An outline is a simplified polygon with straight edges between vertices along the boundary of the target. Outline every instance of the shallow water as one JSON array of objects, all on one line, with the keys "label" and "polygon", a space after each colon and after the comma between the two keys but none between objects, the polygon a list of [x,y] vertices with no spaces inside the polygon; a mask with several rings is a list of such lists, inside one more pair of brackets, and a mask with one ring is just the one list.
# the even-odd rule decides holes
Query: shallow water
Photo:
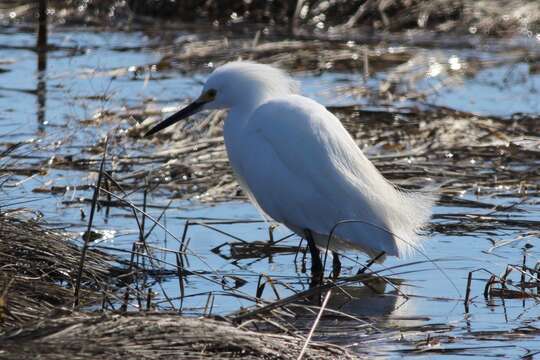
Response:
[{"label": "shallow water", "polygon": [[[101,157],[91,149],[108,132],[119,132],[135,124],[129,119],[112,118],[106,121],[93,121],[101,114],[150,102],[157,113],[162,108],[173,110],[182,100],[197,96],[204,74],[180,74],[174,70],[156,71],[152,66],[164,55],[163,51],[188,34],[178,31],[159,36],[142,32],[109,32],[80,29],[54,29],[49,40],[54,47],[48,54],[46,75],[41,77],[36,71],[35,35],[16,28],[2,28],[0,32],[0,139],[6,150],[10,144],[24,142],[15,154],[1,161],[16,174],[4,180],[0,202],[4,211],[26,207],[40,213],[50,225],[72,232],[78,242],[87,223],[89,204],[79,199],[91,197],[91,192],[84,186],[95,182],[96,174],[83,168],[55,166],[55,159],[72,155],[97,160]],[[487,273],[476,273],[472,283],[472,300],[467,313],[463,304],[468,272],[478,268],[485,268],[497,274],[502,273],[508,264],[520,264],[525,244],[533,245],[527,251],[528,262],[532,267],[540,256],[535,243],[539,232],[517,226],[484,232],[480,229],[460,236],[434,232],[422,250],[436,265],[421,254],[405,259],[391,259],[372,268],[389,277],[400,279],[400,286],[383,285],[378,295],[363,287],[349,289],[359,299],[343,301],[336,293],[329,305],[372,322],[380,331],[366,333],[365,329],[355,330],[356,322],[329,318],[322,321],[317,338],[340,343],[370,357],[397,358],[407,354],[432,358],[468,355],[489,358],[503,355],[515,357],[539,350],[540,309],[535,299],[484,299],[483,292]],[[231,247],[225,244],[217,254],[211,250],[227,242],[269,240],[269,229],[252,205],[242,202],[203,204],[196,201],[178,200],[172,202],[161,221],[173,235],[156,228],[149,238],[149,244],[156,247],[155,256],[165,268],[175,269],[176,256],[156,248],[177,250],[187,220],[205,222],[215,229],[193,224],[187,230],[188,254],[185,259],[187,269],[198,273],[188,276],[181,311],[190,314],[208,313],[225,315],[254,303],[230,295],[232,286],[239,295],[255,296],[260,273],[276,280],[275,292],[267,286],[262,296],[269,301],[308,287],[309,280],[295,251],[300,239],[293,236],[279,244],[287,246],[289,251],[267,257],[231,255]],[[500,51],[440,49],[438,59],[426,63],[428,75],[413,85],[418,90],[430,88],[450,77],[447,67],[470,64],[463,58],[485,59],[481,70],[458,81],[446,83],[441,89],[426,96],[422,102],[483,114],[506,116],[519,112],[539,114],[540,74],[533,69],[535,64],[517,61],[506,62]],[[354,87],[376,88],[392,75],[380,71],[364,81],[360,73],[325,73],[319,76],[309,73],[295,74],[304,93],[329,106],[359,104],[376,109],[382,105],[371,99],[363,99],[345,90]],[[91,245],[126,257],[139,233],[130,209],[113,207],[99,210],[93,229],[104,235]],[[179,285],[176,275],[163,277],[161,287],[154,283],[154,303],[160,308],[180,308]],[[497,212],[502,217],[539,220],[537,199],[531,198],[519,205],[523,212]],[[437,206],[433,224],[449,223],[440,215],[454,213],[493,214],[492,209]],[[148,197],[148,213],[157,218],[163,210],[150,205],[165,206],[171,194],[155,192]],[[477,196],[465,192],[464,198],[499,205],[513,205],[518,197]],[[129,153],[123,146],[149,151],[150,143],[129,141],[111,145],[113,154]],[[366,263],[366,257],[353,255],[344,262],[343,274],[354,274],[358,268],[356,261]],[[56,194],[39,190],[50,186],[69,186]],[[136,204],[143,204],[143,195],[141,190],[128,198]],[[277,228],[273,235],[275,240],[289,235],[287,229]],[[393,106],[408,106],[415,100],[405,98],[394,101]],[[34,167],[32,173],[17,173],[16,169]],[[40,81],[47,91],[37,91]],[[222,220],[232,220],[232,224],[218,224]],[[399,264],[404,267],[384,271]],[[504,240],[516,240],[503,246]]]}]

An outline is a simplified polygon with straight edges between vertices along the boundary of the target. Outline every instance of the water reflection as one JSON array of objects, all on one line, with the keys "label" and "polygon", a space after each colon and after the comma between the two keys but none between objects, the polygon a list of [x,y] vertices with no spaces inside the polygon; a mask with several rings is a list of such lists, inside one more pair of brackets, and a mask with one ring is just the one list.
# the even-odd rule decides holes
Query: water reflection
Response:
[{"label": "water reflection", "polygon": [[367,317],[387,315],[393,312],[396,306],[398,296],[393,296],[385,293],[387,283],[381,279],[374,279],[369,281],[368,286],[343,286],[335,289],[328,303],[329,308],[338,311],[351,315],[362,317]]}]

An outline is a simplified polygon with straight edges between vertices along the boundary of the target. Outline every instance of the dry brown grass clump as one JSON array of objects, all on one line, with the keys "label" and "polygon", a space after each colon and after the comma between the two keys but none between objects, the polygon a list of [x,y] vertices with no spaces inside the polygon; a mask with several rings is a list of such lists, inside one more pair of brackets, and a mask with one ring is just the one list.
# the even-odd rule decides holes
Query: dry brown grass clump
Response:
[{"label": "dry brown grass clump", "polygon": [[[3,351],[2,359],[34,358],[35,354],[40,354],[40,359],[94,359],[98,358],[115,359],[169,359],[173,358],[192,359],[208,358],[215,359],[229,359],[233,358],[252,359],[296,359],[303,345],[303,339],[298,337],[266,334],[238,329],[225,322],[204,318],[188,318],[168,313],[123,316],[119,315],[80,315],[49,320],[37,323],[20,331],[0,337]],[[303,359],[352,359],[356,357],[339,347],[326,344],[311,343]]]},{"label": "dry brown grass clump", "polygon": [[[81,253],[79,248],[70,241],[69,236],[52,231],[32,220],[23,219],[8,213],[0,213],[0,328],[18,325],[43,318],[60,311],[68,311],[73,303],[73,289]],[[90,250],[87,255],[81,283],[81,297],[82,305],[90,305],[101,297],[100,284],[106,284],[113,258],[102,253]]]}]

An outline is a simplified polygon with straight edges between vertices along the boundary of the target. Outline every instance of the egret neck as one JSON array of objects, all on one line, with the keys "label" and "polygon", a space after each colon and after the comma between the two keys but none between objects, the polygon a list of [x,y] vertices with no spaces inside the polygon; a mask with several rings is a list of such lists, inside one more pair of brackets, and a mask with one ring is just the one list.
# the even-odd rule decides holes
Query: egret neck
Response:
[{"label": "egret neck", "polygon": [[244,98],[244,102],[240,101],[232,104],[228,111],[227,117],[224,121],[223,134],[226,147],[226,151],[232,168],[243,189],[247,190],[244,179],[242,178],[241,163],[242,146],[245,142],[241,140],[245,135],[245,130],[247,123],[250,118],[252,113],[261,105],[272,98],[271,91],[265,92],[260,91],[248,94]]}]

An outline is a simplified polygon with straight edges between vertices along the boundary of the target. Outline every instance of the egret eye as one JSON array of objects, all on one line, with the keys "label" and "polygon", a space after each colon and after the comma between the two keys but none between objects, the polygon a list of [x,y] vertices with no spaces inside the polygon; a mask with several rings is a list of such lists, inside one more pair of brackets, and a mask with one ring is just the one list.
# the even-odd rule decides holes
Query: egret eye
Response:
[{"label": "egret eye", "polygon": [[206,96],[208,100],[212,100],[215,99],[216,95],[217,95],[217,91],[214,89],[210,89],[206,92]]}]

